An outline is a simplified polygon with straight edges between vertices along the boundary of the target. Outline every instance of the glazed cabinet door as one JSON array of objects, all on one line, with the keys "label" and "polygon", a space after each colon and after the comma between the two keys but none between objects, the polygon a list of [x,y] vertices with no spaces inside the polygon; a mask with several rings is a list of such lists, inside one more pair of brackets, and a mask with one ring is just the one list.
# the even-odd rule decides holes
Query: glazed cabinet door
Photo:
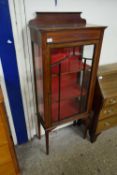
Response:
[{"label": "glazed cabinet door", "polygon": [[92,72],[93,65],[95,57],[95,48],[96,48],[95,44],[73,44],[63,45],[54,44],[49,46],[50,71],[50,94],[51,108],[50,106],[51,114],[51,122],[54,123],[74,116],[83,113],[87,112],[88,100],[89,96],[90,84]]},{"label": "glazed cabinet door", "polygon": [[43,66],[42,51],[42,47],[37,44],[33,43],[32,42],[33,58],[34,71],[35,85],[36,101],[37,109],[39,112],[40,117],[44,120],[42,121],[45,121],[44,112],[44,97],[43,82],[44,77],[43,74]]}]

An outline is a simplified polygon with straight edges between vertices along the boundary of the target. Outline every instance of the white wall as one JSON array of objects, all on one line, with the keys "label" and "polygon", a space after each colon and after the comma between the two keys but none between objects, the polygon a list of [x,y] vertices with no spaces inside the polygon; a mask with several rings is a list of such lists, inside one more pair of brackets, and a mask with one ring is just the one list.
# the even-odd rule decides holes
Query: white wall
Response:
[{"label": "white wall", "polygon": [[28,38],[30,38],[26,35],[28,35],[26,23],[25,19],[26,19],[25,13],[25,9],[24,0],[18,0],[20,1],[14,0],[9,0],[9,4],[10,14],[11,18],[12,28],[14,39],[15,47],[17,59],[18,68],[20,80],[21,91],[23,103],[25,117],[27,132],[29,141],[37,132],[36,119],[36,115],[35,117],[36,111],[35,104],[33,82],[32,63],[30,56],[31,49],[29,49],[30,43],[29,45]]},{"label": "white wall", "polygon": [[58,4],[59,5],[55,6],[55,1],[53,0],[43,0],[45,1],[39,0],[25,0],[26,19],[27,23],[32,18],[34,18],[36,10],[37,11],[79,11],[83,12],[82,17],[86,18],[88,23],[95,24],[103,25],[108,26],[108,27],[105,32],[102,49],[100,60],[100,64],[104,64],[108,63],[117,62],[117,54],[116,56],[117,48],[117,24],[116,20],[117,16],[117,1],[115,0],[69,0],[58,0]]}]

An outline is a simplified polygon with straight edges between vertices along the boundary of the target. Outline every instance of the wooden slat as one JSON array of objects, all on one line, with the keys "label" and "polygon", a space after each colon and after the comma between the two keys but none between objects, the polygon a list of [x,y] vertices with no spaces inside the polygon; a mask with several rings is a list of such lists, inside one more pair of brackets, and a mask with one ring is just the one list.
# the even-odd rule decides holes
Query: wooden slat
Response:
[{"label": "wooden slat", "polygon": [[117,115],[114,116],[104,120],[99,121],[98,124],[96,131],[96,133],[100,133],[102,131],[110,128],[117,125]]},{"label": "wooden slat", "polygon": [[115,64],[108,64],[100,66],[98,72],[99,77],[100,76],[109,75],[113,73],[117,73],[117,63],[113,63]]},{"label": "wooden slat", "polygon": [[77,40],[81,41],[84,40],[82,41],[87,40],[92,40],[99,39],[100,37],[101,31],[99,30],[94,30],[88,29],[86,30],[80,30],[66,31],[52,32],[48,32],[47,35],[47,42],[48,40],[48,39],[52,39],[52,43],[56,43],[67,42],[79,41]]},{"label": "wooden slat", "polygon": [[[14,148],[12,140],[10,135],[10,131],[7,118],[4,104],[3,97],[1,89],[0,90],[0,100],[1,98],[0,105],[0,175],[4,174],[5,175],[18,175],[19,173],[19,167],[17,162],[17,158],[16,157]],[[9,166],[8,164],[9,162]]]},{"label": "wooden slat", "polygon": [[3,97],[1,87],[0,88],[0,103],[3,102]]},{"label": "wooden slat", "polygon": [[99,82],[100,86],[104,99],[110,98],[117,97],[117,71],[116,73],[100,77],[98,77],[102,79],[99,79]]},{"label": "wooden slat", "polygon": [[0,175],[16,175],[15,170],[13,166],[12,162],[10,162],[1,166],[0,167]]},{"label": "wooden slat", "polygon": [[104,106],[107,106],[117,104],[117,96],[113,97],[112,97],[105,100]]},{"label": "wooden slat", "polygon": [[7,138],[5,132],[5,130],[2,123],[0,123],[0,146],[5,144],[8,143]]},{"label": "wooden slat", "polygon": [[0,165],[2,165],[11,161],[12,161],[12,160],[9,149],[8,145],[3,145],[5,146],[0,146]]},{"label": "wooden slat", "polygon": [[117,116],[117,104],[113,105],[112,105],[105,107],[104,106],[100,113],[99,118],[99,120],[107,118],[116,114]]}]

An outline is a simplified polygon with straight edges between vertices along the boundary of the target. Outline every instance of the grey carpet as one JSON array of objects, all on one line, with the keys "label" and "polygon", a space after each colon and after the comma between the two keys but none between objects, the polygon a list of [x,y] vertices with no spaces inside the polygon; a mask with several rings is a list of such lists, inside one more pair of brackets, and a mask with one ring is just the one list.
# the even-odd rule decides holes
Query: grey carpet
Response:
[{"label": "grey carpet", "polygon": [[117,127],[104,132],[100,135],[95,143],[90,143],[88,139],[83,140],[81,131],[78,127],[70,126],[53,132],[51,132],[50,137],[50,154],[47,156],[45,153],[45,139],[44,135],[39,141],[36,137],[30,142],[26,144],[17,147],[16,149],[19,161],[22,174],[23,175],[117,175]]}]

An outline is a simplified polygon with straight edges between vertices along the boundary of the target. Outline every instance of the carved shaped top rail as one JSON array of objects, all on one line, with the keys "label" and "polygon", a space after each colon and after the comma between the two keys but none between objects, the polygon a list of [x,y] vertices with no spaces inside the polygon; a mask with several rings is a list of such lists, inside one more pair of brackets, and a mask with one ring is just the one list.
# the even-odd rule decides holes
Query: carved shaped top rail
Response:
[{"label": "carved shaped top rail", "polygon": [[82,27],[80,26],[85,26],[86,24],[86,20],[82,18],[81,17],[81,12],[37,12],[36,14],[36,18],[30,21],[29,25],[34,27],[35,25],[35,28],[54,27],[59,27],[59,26],[64,28],[65,27],[73,26],[74,28],[74,26],[78,27],[78,26]]}]

